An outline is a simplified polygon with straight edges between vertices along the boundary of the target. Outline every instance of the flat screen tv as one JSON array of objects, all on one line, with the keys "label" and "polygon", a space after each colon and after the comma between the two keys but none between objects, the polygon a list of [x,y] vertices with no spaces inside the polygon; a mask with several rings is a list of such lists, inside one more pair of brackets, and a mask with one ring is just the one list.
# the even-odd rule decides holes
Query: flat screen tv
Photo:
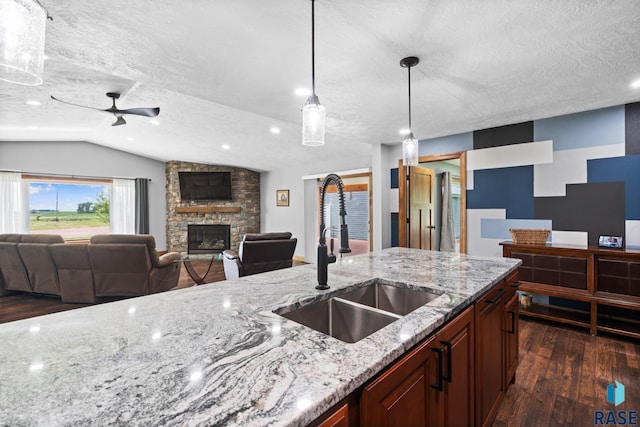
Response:
[{"label": "flat screen tv", "polygon": [[180,189],[181,199],[185,201],[190,200],[196,201],[219,200],[232,200],[231,181],[231,172],[178,172]]}]

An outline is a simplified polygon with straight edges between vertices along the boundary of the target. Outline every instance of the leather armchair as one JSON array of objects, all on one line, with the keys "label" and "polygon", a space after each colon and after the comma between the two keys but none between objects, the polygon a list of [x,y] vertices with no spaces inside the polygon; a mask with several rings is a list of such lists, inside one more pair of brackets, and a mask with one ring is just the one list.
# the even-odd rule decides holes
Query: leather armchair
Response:
[{"label": "leather armchair", "polygon": [[297,242],[297,238],[292,238],[291,232],[279,232],[275,233],[246,234],[240,244],[238,251],[226,250],[223,253],[223,263],[226,279],[232,279],[240,277],[274,270],[291,267],[293,262],[293,256]]}]

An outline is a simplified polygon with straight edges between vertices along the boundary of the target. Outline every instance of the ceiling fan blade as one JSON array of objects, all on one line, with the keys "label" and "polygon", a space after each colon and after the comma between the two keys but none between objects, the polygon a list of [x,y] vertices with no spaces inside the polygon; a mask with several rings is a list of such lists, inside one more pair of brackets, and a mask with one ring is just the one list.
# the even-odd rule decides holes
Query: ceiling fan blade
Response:
[{"label": "ceiling fan blade", "polygon": [[124,118],[122,116],[118,115],[116,117],[116,121],[110,126],[117,126],[126,124],[126,122]]},{"label": "ceiling fan blade", "polygon": [[74,106],[90,109],[100,111],[104,111],[103,109],[77,104],[66,101],[56,98],[53,96],[51,96],[51,100],[52,99],[59,102]]},{"label": "ceiling fan blade", "polygon": [[151,117],[156,117],[160,111],[159,106],[154,108],[135,108],[123,110],[118,110],[114,111],[114,114],[130,114]]}]

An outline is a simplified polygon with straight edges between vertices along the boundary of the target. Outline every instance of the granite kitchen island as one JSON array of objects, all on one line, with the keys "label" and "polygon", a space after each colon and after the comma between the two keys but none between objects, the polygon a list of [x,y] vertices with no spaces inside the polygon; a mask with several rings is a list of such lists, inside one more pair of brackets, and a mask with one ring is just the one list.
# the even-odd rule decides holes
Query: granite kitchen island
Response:
[{"label": "granite kitchen island", "polygon": [[[287,426],[306,425],[348,395],[455,315],[470,305],[485,291],[516,270],[520,261],[508,258],[488,258],[401,248],[394,248],[345,258],[329,266],[329,291],[316,291],[316,266],[308,265],[68,311],[0,325],[0,425],[21,426],[86,425],[192,425]],[[443,295],[356,343],[346,343],[286,319],[272,312],[282,307],[305,304],[375,278],[415,286],[426,286]]]}]

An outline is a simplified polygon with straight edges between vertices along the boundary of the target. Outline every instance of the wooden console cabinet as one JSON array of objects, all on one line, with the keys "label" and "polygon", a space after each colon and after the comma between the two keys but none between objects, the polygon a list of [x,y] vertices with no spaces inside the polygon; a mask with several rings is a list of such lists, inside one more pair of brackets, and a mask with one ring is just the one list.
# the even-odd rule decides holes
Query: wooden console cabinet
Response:
[{"label": "wooden console cabinet", "polygon": [[598,330],[640,339],[640,251],[609,249],[594,247],[573,247],[549,244],[545,245],[519,245],[508,242],[502,242],[503,256],[522,259],[523,263],[519,269],[521,284],[520,290],[530,294],[545,295],[559,300],[555,303],[545,304],[535,303],[529,308],[520,307],[520,315],[556,321],[589,329],[592,335],[596,335]]}]

